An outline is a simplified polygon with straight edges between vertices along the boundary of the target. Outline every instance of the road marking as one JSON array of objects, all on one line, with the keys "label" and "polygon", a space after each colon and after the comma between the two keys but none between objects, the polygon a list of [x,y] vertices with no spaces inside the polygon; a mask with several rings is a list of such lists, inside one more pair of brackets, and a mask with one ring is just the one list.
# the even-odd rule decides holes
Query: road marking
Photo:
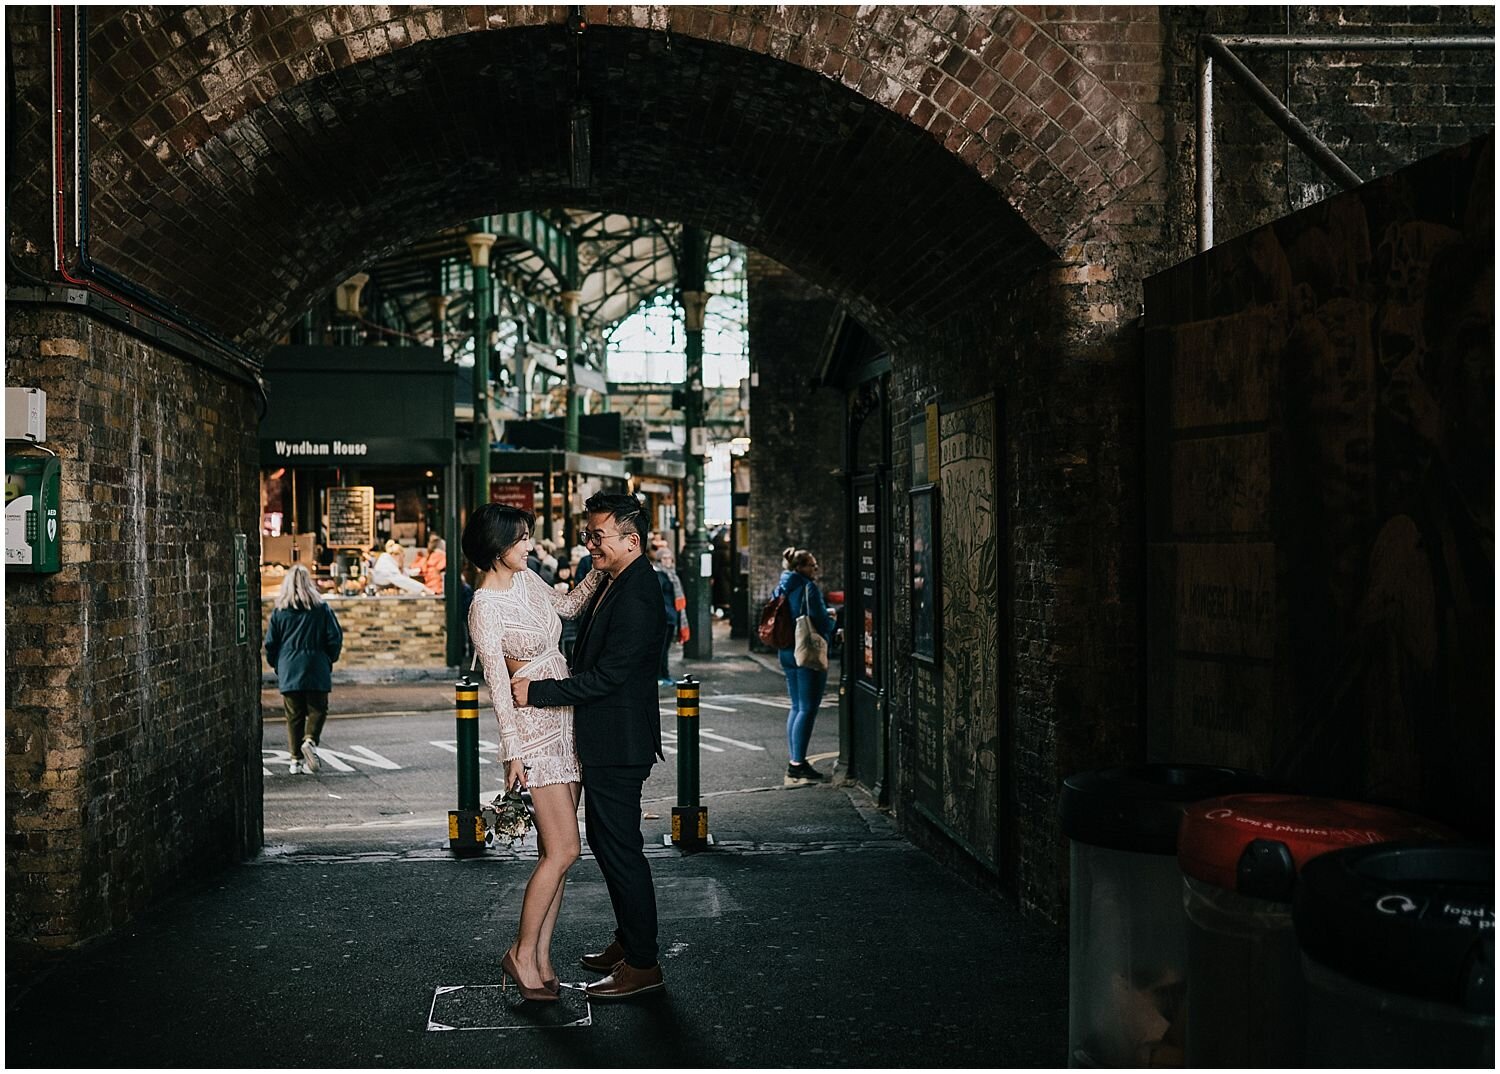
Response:
[{"label": "road marking", "polygon": [[[714,746],[699,741],[700,749],[721,753],[725,752],[722,747]],[[668,731],[662,731],[663,739],[669,739],[674,742],[678,741],[678,737],[675,733]]]},{"label": "road marking", "polygon": [[[430,740],[429,744],[457,755],[458,749],[457,740]],[[494,751],[499,749],[498,744],[481,739],[477,741],[480,751]],[[490,764],[495,763],[481,753],[480,764]]]},{"label": "road marking", "polygon": [[785,711],[789,706],[789,702],[785,700],[777,701],[769,701],[762,698],[734,696],[722,696],[719,700],[732,700],[737,702],[754,704],[778,709]]},{"label": "road marking", "polygon": [[726,712],[737,712],[737,709],[704,701],[700,698],[699,702],[700,708]]},{"label": "road marking", "polygon": [[[320,759],[326,762],[335,771],[347,773],[357,771],[349,762],[387,770],[401,770],[403,766],[363,746],[351,746],[347,749],[358,753],[337,751],[319,745],[316,750]],[[294,759],[290,753],[284,750],[262,749],[263,762],[268,761],[289,766]]]},{"label": "road marking", "polygon": [[766,752],[764,747],[734,739],[714,733],[711,729],[704,728],[699,731],[701,737],[711,738],[717,741],[725,742],[748,750]]},{"label": "road marking", "polygon": [[[426,1029],[430,1032],[461,1031],[504,1031],[588,1027],[592,1025],[591,1005],[582,989],[574,989],[584,996],[582,1015],[567,1021],[548,1020],[547,1016],[530,1012],[518,1018],[518,1024],[498,1024],[518,1015],[506,999],[503,985],[460,985],[456,986],[436,986]],[[566,1010],[567,1004],[553,1004],[554,1008]],[[439,1014],[449,1021],[439,1021]],[[556,1017],[557,1011],[546,1012]],[[575,1012],[569,1011],[563,1017]]]}]

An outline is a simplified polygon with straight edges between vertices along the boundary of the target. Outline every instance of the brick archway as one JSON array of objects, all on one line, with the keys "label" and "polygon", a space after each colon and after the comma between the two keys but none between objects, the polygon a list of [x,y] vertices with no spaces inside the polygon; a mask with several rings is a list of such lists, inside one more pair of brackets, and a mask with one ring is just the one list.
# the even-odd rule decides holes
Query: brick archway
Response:
[{"label": "brick archway", "polygon": [[[900,337],[993,297],[1089,229],[1092,219],[1161,168],[1161,142],[1136,111],[1158,73],[1100,60],[1151,57],[1152,9],[1124,9],[1109,22],[1046,22],[1043,9],[590,8],[578,72],[564,8],[449,8],[392,15],[382,8],[112,8],[90,17],[87,40],[90,111],[90,251],[95,260],[253,349],[273,338],[317,293],[373,257],[446,224],[485,212],[564,203],[690,220],[759,248],[846,299],[871,324]],[[581,191],[566,187],[566,100],[577,78],[594,107],[597,163],[593,185]]]}]

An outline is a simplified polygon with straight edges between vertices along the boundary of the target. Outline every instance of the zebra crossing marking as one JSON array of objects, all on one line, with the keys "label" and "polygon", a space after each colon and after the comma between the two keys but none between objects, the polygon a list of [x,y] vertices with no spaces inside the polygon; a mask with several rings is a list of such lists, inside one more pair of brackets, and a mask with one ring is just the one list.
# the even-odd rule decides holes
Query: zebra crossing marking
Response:
[{"label": "zebra crossing marking", "polygon": [[700,732],[700,738],[709,738],[731,744],[747,750],[765,752],[765,747],[734,739],[714,733],[711,729],[703,728]]}]

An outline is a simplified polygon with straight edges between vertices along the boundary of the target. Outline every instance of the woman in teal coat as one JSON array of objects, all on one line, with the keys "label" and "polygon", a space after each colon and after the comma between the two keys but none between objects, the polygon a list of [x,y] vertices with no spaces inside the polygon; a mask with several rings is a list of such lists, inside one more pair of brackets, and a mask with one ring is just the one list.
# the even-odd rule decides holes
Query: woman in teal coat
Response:
[{"label": "woman in teal coat", "polygon": [[298,564],[290,567],[279,590],[265,639],[266,660],[278,676],[278,684],[283,697],[291,759],[290,773],[317,772],[319,765],[316,749],[327,714],[332,664],[339,658],[342,645],[342,631],[333,610],[320,597],[305,566]]}]

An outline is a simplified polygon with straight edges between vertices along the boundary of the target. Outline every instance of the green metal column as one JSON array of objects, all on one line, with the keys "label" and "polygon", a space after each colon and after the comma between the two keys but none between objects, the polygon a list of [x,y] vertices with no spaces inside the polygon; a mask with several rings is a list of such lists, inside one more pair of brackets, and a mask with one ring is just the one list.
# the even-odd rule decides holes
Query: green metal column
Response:
[{"label": "green metal column", "polygon": [[684,529],[685,545],[678,572],[685,590],[690,637],[683,650],[687,659],[710,659],[712,655],[711,577],[703,576],[702,565],[709,561],[711,550],[705,524],[705,482],[704,459],[708,451],[704,420],[703,341],[704,315],[709,295],[705,289],[709,235],[693,225],[684,225],[681,234],[682,258],[678,271],[686,330],[686,383],[684,395],[684,416],[687,433]]},{"label": "green metal column", "polygon": [[475,315],[474,424],[479,456],[475,467],[472,500],[474,507],[490,501],[490,456],[489,397],[490,353],[489,334],[493,299],[490,276],[490,250],[496,240],[495,234],[481,231],[465,236],[473,267],[473,302]]},{"label": "green metal column", "polygon": [[514,376],[518,391],[518,399],[517,408],[522,420],[528,420],[530,416],[529,379],[527,375],[529,356],[530,325],[526,315],[527,305],[524,299],[518,296],[515,300],[516,307],[522,312],[515,318],[517,330],[517,339],[514,360]]},{"label": "green metal column", "polygon": [[579,452],[579,429],[581,409],[581,400],[576,380],[576,367],[581,358],[580,291],[569,289],[560,294],[565,320],[565,344],[567,351],[567,402],[565,436],[565,451],[572,453]]},{"label": "green metal column", "polygon": [[565,319],[565,341],[567,352],[567,403],[565,433],[565,451],[572,453],[579,452],[579,421],[581,410],[581,401],[576,380],[576,367],[581,358],[580,288],[582,283],[580,275],[577,243],[571,236],[565,251],[566,275],[563,281],[564,289],[560,295]]},{"label": "green metal column", "polygon": [[[455,435],[443,487],[444,511],[444,539],[449,550],[449,559],[444,571],[445,627],[445,661],[448,667],[461,667],[465,649],[463,629],[459,613],[459,575],[457,554],[459,533],[460,463],[457,439]],[[433,325],[434,347],[441,359],[447,361],[446,314],[449,300],[445,294],[435,294],[428,297]]]}]

